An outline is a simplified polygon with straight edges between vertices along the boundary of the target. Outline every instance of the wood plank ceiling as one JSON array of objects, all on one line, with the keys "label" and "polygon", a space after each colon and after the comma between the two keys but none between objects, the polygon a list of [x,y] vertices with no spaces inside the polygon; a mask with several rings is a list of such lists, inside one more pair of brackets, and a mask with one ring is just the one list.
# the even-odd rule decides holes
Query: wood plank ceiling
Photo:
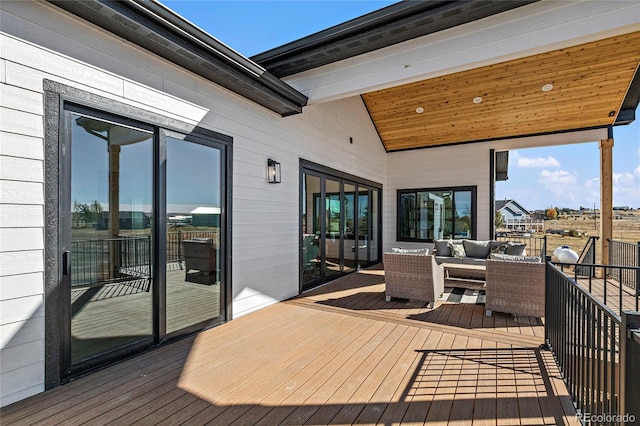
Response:
[{"label": "wood plank ceiling", "polygon": [[[619,36],[470,70],[363,94],[363,99],[387,151],[421,148],[467,142],[604,126],[613,124],[640,62],[640,31]],[[546,84],[554,87],[548,91],[542,90]],[[424,112],[418,113],[420,107]]]}]

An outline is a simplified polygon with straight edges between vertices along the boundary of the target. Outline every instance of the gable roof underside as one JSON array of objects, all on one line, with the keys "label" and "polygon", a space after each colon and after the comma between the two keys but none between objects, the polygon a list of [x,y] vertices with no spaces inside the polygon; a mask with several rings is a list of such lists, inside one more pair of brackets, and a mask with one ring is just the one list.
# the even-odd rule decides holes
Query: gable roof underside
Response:
[{"label": "gable roof underside", "polygon": [[[484,19],[508,21],[516,16],[520,25],[534,25],[541,10],[553,16],[562,7],[580,12],[572,26],[556,25],[564,38],[535,53],[460,71],[452,70],[436,77],[416,78],[408,83],[386,84],[378,82],[384,88],[368,90],[364,82],[360,92],[386,150],[393,151],[601,128],[632,123],[640,100],[640,2],[605,3],[577,2],[563,3],[539,1],[458,1],[403,2],[258,55],[251,58],[278,76],[287,76],[292,85],[310,96],[322,80],[324,72],[337,73],[342,60],[349,59],[343,66],[351,72],[345,79],[354,78],[355,63],[372,64],[372,48],[382,57],[394,55],[411,41],[429,43],[430,37],[439,32],[472,24],[476,32]],[[590,36],[574,34],[586,26],[590,27]],[[602,24],[607,19],[608,30],[602,25],[593,29],[593,22]],[[406,60],[418,62],[421,58],[414,56]],[[328,99],[340,97],[334,93],[326,95]],[[541,89],[546,85],[553,86],[548,92]],[[364,64],[359,70],[367,73]],[[383,49],[393,44],[395,49]],[[618,18],[626,16],[626,23]],[[382,75],[378,67],[376,76]]]}]

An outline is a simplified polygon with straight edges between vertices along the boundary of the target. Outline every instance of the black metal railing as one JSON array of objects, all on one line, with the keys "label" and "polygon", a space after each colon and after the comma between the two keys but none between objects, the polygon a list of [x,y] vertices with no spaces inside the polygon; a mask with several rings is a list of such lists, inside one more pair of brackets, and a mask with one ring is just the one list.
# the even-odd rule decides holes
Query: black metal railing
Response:
[{"label": "black metal railing", "polygon": [[636,329],[640,323],[640,313],[623,312],[619,316],[551,262],[547,262],[546,271],[545,337],[547,344],[553,353],[583,424],[623,424],[631,419],[640,419],[640,398],[636,398],[640,391],[640,380],[630,378],[628,370],[637,375],[640,356],[640,344],[627,329],[630,323]]},{"label": "black metal railing", "polygon": [[[635,243],[631,243],[613,240],[608,240],[609,244],[609,263],[612,265],[622,265],[640,267],[640,242]],[[635,289],[640,286],[640,269],[634,271],[628,270],[620,277],[621,283]]]},{"label": "black metal railing", "polygon": [[640,289],[637,288],[633,289],[626,286],[621,282],[622,277],[629,274],[636,274],[640,269],[639,267],[631,266],[623,266],[596,264],[580,264],[554,263],[561,271],[569,276],[572,276],[574,281],[578,283],[587,291],[611,309],[619,313],[623,311],[632,309],[638,311],[640,307]]},{"label": "black metal railing", "polygon": [[[580,265],[589,264],[596,264],[596,241],[600,238],[597,236],[591,236],[587,241],[580,255],[577,263]],[[586,276],[595,273],[595,269],[583,266],[576,266],[575,271],[577,275]]]},{"label": "black metal railing", "polygon": [[542,237],[533,235],[529,236],[521,235],[509,235],[505,236],[496,236],[496,241],[523,243],[527,244],[526,249],[526,253],[533,256],[540,256],[542,260],[546,258],[547,246],[547,236],[543,235]]},{"label": "black metal railing", "polygon": [[118,282],[133,279],[143,279],[147,280],[150,276],[151,266],[151,248],[149,236],[123,236],[116,238],[74,241],[71,244],[72,259],[71,270],[72,287],[92,285],[92,284]]}]

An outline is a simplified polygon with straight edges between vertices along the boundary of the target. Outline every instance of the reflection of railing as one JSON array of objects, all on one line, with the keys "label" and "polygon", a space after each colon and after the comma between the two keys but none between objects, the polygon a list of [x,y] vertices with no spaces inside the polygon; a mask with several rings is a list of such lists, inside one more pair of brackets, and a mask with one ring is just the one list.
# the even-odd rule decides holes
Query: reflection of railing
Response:
[{"label": "reflection of railing", "polygon": [[71,286],[85,286],[100,283],[108,283],[136,279],[149,279],[151,269],[151,249],[149,236],[125,236],[121,237],[105,239],[73,241],[71,245],[72,259],[72,265]]},{"label": "reflection of railing", "polygon": [[[120,282],[129,280],[150,278],[152,260],[150,236],[137,234],[104,239],[72,241],[72,286],[85,286],[98,283]],[[211,238],[215,243],[219,237],[219,231],[180,231],[167,232],[166,257],[167,264],[173,264],[175,269],[183,268],[180,262],[184,262],[183,241],[195,238]]]},{"label": "reflection of railing", "polygon": [[180,230],[171,232],[167,232],[166,257],[166,263],[171,263],[184,262],[184,257],[182,241],[189,240],[195,238],[210,238],[215,242],[219,242],[219,232],[217,229],[210,231],[184,231]]},{"label": "reflection of railing", "polygon": [[[631,424],[640,412],[637,395],[640,391],[640,383],[637,379],[637,363],[640,358],[640,341],[637,330],[640,326],[640,312],[624,312],[617,314],[554,265],[548,262],[546,272],[545,338],[558,364],[579,416],[584,420],[583,424],[590,424],[594,418],[596,424]],[[623,420],[623,416],[634,416],[633,421]]]},{"label": "reflection of railing", "polygon": [[[634,243],[630,243],[612,240],[609,240],[609,264],[614,265],[633,266],[640,267],[640,242]],[[635,290],[640,282],[640,270],[633,271],[629,270],[625,270],[620,278],[621,282]]]}]

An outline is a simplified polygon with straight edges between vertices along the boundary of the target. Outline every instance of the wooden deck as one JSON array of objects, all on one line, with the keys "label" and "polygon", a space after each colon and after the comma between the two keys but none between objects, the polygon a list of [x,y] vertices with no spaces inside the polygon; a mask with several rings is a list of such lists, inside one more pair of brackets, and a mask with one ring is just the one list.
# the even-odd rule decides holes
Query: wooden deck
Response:
[{"label": "wooden deck", "polygon": [[610,278],[605,279],[599,278],[579,277],[577,281],[583,288],[595,296],[617,314],[620,315],[622,309],[624,311],[636,311],[639,304],[640,296],[636,296],[636,290],[625,285],[621,285],[617,280]]},{"label": "wooden deck", "polygon": [[430,310],[421,303],[399,300],[385,303],[383,270],[375,269],[357,272],[304,295],[251,313],[228,323],[123,362],[47,392],[1,409],[1,424],[140,424],[187,425],[366,424],[425,424],[478,425],[529,424],[540,425],[579,424],[550,352],[540,348],[543,334],[542,320],[497,314],[487,319],[482,305],[439,302]]}]

